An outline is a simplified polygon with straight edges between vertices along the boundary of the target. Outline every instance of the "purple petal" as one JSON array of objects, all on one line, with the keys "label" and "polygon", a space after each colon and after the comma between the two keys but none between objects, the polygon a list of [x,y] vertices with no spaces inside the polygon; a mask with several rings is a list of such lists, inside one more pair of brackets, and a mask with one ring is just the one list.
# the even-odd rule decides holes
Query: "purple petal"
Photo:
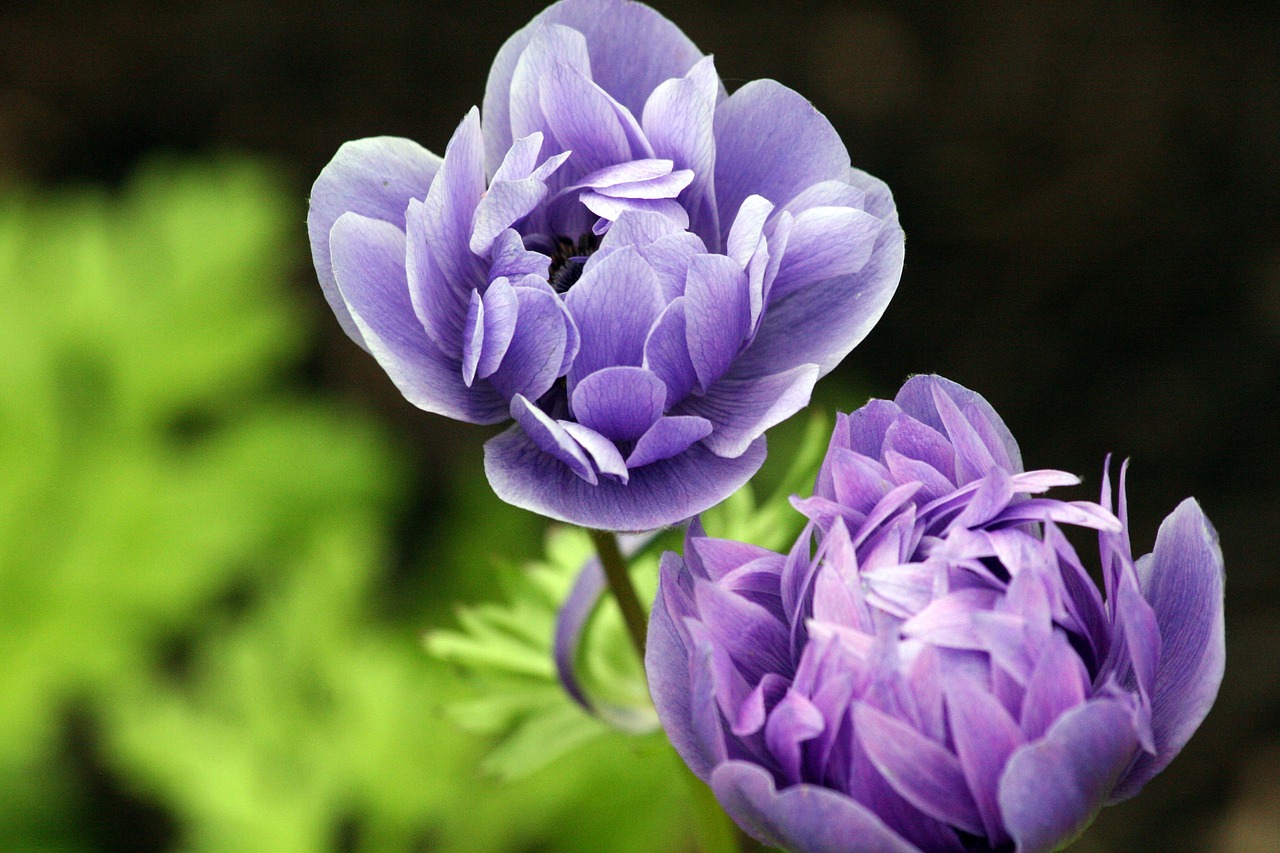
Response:
[{"label": "purple petal", "polygon": [[463,328],[472,289],[483,286],[488,279],[484,263],[469,250],[473,214],[486,188],[482,160],[483,156],[479,114],[473,108],[462,121],[448,144],[443,162],[423,204],[411,203],[407,217],[408,241],[407,263],[409,292],[416,312],[428,334],[441,350],[452,357],[460,358],[463,344]]},{"label": "purple petal", "polygon": [[823,181],[845,179],[849,172],[850,164],[848,153],[830,122],[804,97],[774,81],[759,80],[747,84],[718,106],[715,118],[716,152],[715,186],[719,209],[725,213],[736,213],[746,196],[758,194],[778,205],[784,204],[810,185]]},{"label": "purple petal", "polygon": [[686,297],[678,297],[670,303],[651,329],[645,342],[642,366],[651,371],[663,381],[667,388],[666,408],[670,408],[688,395],[695,385],[697,378],[688,348],[685,312]]},{"label": "purple petal", "polygon": [[990,610],[998,597],[998,593],[989,589],[973,587],[958,590],[935,600],[927,607],[902,625],[902,634],[936,645],[958,649],[984,649],[984,643],[974,630],[973,617],[975,613]]},{"label": "purple petal", "polygon": [[661,416],[666,397],[666,386],[652,373],[640,367],[609,367],[585,376],[577,385],[570,398],[570,404],[576,420],[614,441],[634,441],[646,432]]},{"label": "purple petal", "polygon": [[711,57],[705,57],[683,78],[667,80],[655,89],[644,106],[642,125],[657,155],[671,159],[677,168],[691,170],[695,177],[684,199],[685,206],[690,210],[692,230],[697,234],[719,240],[719,223],[713,195],[713,179],[715,162],[714,109],[719,87]]},{"label": "purple petal", "polygon": [[507,278],[499,278],[492,282],[483,294],[483,346],[477,363],[476,376],[486,378],[492,375],[502,363],[513,338],[518,318],[519,302],[518,294]]},{"label": "purple petal", "polygon": [[[650,243],[637,247],[641,254],[651,266],[656,274],[665,299],[674,300],[685,294],[688,271],[693,258],[707,253],[706,245],[695,234],[681,232],[660,237]],[[665,216],[661,218],[670,222]]]},{"label": "purple petal", "polygon": [[550,260],[546,255],[525,249],[522,238],[514,229],[507,229],[499,234],[490,250],[491,265],[489,275],[490,281],[502,277],[508,277],[514,280],[526,275],[535,275],[545,280],[549,274]]},{"label": "purple petal", "polygon": [[703,389],[709,389],[726,371],[741,347],[749,329],[749,314],[746,276],[741,267],[730,258],[722,255],[702,255],[692,258],[688,273],[685,314],[688,349],[699,383]]},{"label": "purple petal", "polygon": [[625,128],[613,108],[610,98],[583,70],[564,63],[556,63],[539,82],[539,102],[551,133],[557,140],[560,150],[573,151],[572,167],[577,174],[593,172],[604,167],[632,160],[633,154]]},{"label": "purple petal", "polygon": [[483,303],[480,291],[472,291],[464,329],[462,360],[462,373],[465,384],[470,387],[474,381],[483,345],[485,324]]},{"label": "purple petal", "polygon": [[947,717],[966,781],[981,815],[986,837],[994,848],[1008,840],[1001,816],[998,801],[998,785],[1009,756],[1025,742],[1016,722],[996,697],[968,677],[950,677],[946,686]]},{"label": "purple petal", "polygon": [[586,695],[577,676],[576,658],[585,630],[599,600],[608,587],[599,558],[591,558],[581,568],[568,595],[557,612],[553,641],[553,656],[558,678],[566,693],[585,710],[594,713],[595,707]]},{"label": "purple petal", "polygon": [[1069,644],[1064,633],[1059,629],[1052,634],[1049,643],[1039,659],[1026,686],[1020,717],[1022,730],[1027,741],[1040,739],[1061,715],[1085,701],[1089,684],[1089,677],[1079,657]]},{"label": "purple petal", "polygon": [[766,451],[765,441],[758,441],[737,458],[727,459],[714,455],[699,442],[681,454],[631,471],[628,485],[606,480],[593,487],[579,479],[563,462],[546,454],[518,430],[509,430],[489,440],[485,446],[485,469],[491,486],[504,502],[562,521],[592,528],[627,531],[649,530],[685,520],[720,502],[743,485],[762,465]]},{"label": "purple petal", "polygon": [[895,401],[905,412],[940,432],[946,431],[935,404],[934,387],[941,389],[964,412],[970,425],[979,420],[987,422],[992,441],[985,441],[986,433],[980,432],[989,453],[999,464],[1011,473],[1020,473],[1023,469],[1021,455],[1016,441],[992,406],[980,395],[952,381],[936,375],[918,375],[908,380],[896,396]]},{"label": "purple petal", "polygon": [[489,378],[494,388],[509,400],[519,395],[531,400],[537,400],[550,389],[560,372],[568,342],[567,319],[557,298],[541,290],[527,287],[514,288],[518,306],[516,320],[510,343],[499,366]]},{"label": "purple petal", "polygon": [[845,795],[824,787],[805,784],[788,787],[779,792],[771,776],[759,766],[742,761],[728,761],[715,768],[711,775],[711,785],[720,803],[738,825],[759,841],[801,853],[849,853],[854,848],[860,853],[920,853],[919,849],[888,828],[872,811]]},{"label": "purple petal", "polygon": [[732,259],[741,267],[745,268],[757,250],[764,235],[764,226],[775,206],[773,202],[759,195],[751,195],[744,200],[734,216],[727,238],[725,254]]},{"label": "purple petal", "polygon": [[819,364],[821,376],[834,368],[871,330],[884,312],[898,285],[903,262],[903,236],[895,218],[879,235],[871,260],[856,274],[829,279],[802,289],[783,299],[773,299],[764,315],[752,345],[739,359],[744,370],[751,372],[770,372],[806,363]]},{"label": "purple petal", "polygon": [[715,431],[702,442],[714,452],[730,458],[742,452],[767,430],[786,419],[807,405],[819,372],[815,365],[802,365],[785,372],[756,379],[721,379],[703,396],[689,396],[679,405],[674,413],[704,417],[713,423]]},{"label": "purple petal", "polygon": [[664,731],[679,754],[700,779],[708,779],[715,765],[723,760],[723,735],[719,733],[719,714],[711,689],[711,679],[703,675],[709,668],[710,648],[697,648],[679,626],[682,616],[672,611],[668,605],[672,589],[679,585],[676,576],[684,566],[677,555],[667,551],[662,557],[658,592],[650,618],[646,646],[645,670],[650,693]]},{"label": "purple petal", "polygon": [[638,439],[634,448],[625,462],[629,468],[636,468],[664,459],[670,458],[683,452],[690,446],[706,437],[713,429],[713,425],[704,418],[692,416],[667,416],[660,418]]},{"label": "purple petal", "polygon": [[789,236],[785,255],[782,260],[771,292],[774,299],[781,299],[800,288],[832,277],[853,275],[860,271],[870,259],[876,240],[884,226],[883,221],[863,211],[844,207],[814,207],[802,212],[796,217]]},{"label": "purple petal", "polygon": [[1216,532],[1194,499],[1187,499],[1161,524],[1153,554],[1138,563],[1143,593],[1155,612],[1162,643],[1161,662],[1152,699],[1152,720],[1157,756],[1140,755],[1112,797],[1114,802],[1132,795],[1176,756],[1207,714],[1216,697],[1225,667],[1223,599],[1224,591],[1223,559]]},{"label": "purple petal", "polygon": [[788,690],[769,716],[765,728],[765,739],[770,752],[782,767],[783,778],[791,784],[797,784],[801,779],[802,744],[821,734],[826,726],[821,713],[808,698],[793,690]]},{"label": "purple petal", "polygon": [[[547,178],[570,156],[565,152],[547,160],[534,174],[513,180],[495,180],[478,203],[473,216],[469,248],[475,255],[487,255],[498,235],[521,220],[537,207],[548,194]],[[534,139],[540,146],[541,134],[535,134],[525,139]]]},{"label": "purple petal", "polygon": [[674,24],[648,6],[622,0],[566,0],[544,10],[527,25],[509,38],[499,51],[490,70],[484,100],[487,162],[491,171],[496,169],[511,142],[510,100],[514,73],[523,52],[538,31],[546,24],[562,24],[581,32],[588,46],[593,79],[634,114],[639,115],[652,91],[666,79],[682,77],[702,56],[697,48]]},{"label": "purple petal", "polygon": [[374,137],[344,143],[311,188],[308,227],[313,263],[325,297],[347,335],[367,349],[340,293],[334,275],[330,249],[330,232],[337,219],[347,212],[385,221],[405,230],[405,213],[410,199],[424,199],[442,160],[412,140],[394,137]]},{"label": "purple petal", "polygon": [[408,401],[422,409],[472,423],[498,423],[507,419],[505,408],[498,395],[487,389],[468,389],[463,382],[460,362],[445,356],[430,341],[418,321],[409,300],[404,267],[404,233],[393,224],[347,212],[331,228],[330,241],[334,275],[347,308],[369,350]]},{"label": "purple petal", "polygon": [[696,602],[702,623],[710,632],[718,648],[726,651],[748,682],[753,685],[769,672],[784,674],[790,669],[789,656],[789,636],[786,626],[761,606],[708,581],[698,581],[695,585]]},{"label": "purple petal", "polygon": [[[496,176],[507,156],[513,140],[537,133],[543,134],[543,146],[555,146],[555,137],[550,134],[551,124],[544,114],[540,101],[541,84],[558,64],[575,67],[590,77],[590,60],[585,39],[581,33],[569,27],[552,24],[535,29],[513,65],[509,92],[503,92],[502,104],[491,103],[488,90],[484,101],[486,166]],[[501,135],[506,140],[500,149],[493,146],[494,138]]]},{"label": "purple petal", "polygon": [[909,725],[864,703],[858,703],[854,709],[854,720],[858,738],[876,768],[899,794],[928,816],[976,835],[983,834],[982,820],[966,781],[958,758],[942,746],[930,740]]},{"label": "purple petal", "polygon": [[1023,746],[1011,756],[999,785],[999,803],[1006,827],[1021,853],[1045,853],[1065,847],[1089,825],[1138,747],[1129,709],[1117,701],[1097,699],[1066,712],[1050,728],[1044,739]]},{"label": "purple petal", "polygon": [[612,475],[625,485],[629,480],[629,472],[626,464],[616,446],[612,441],[594,430],[575,422],[560,420],[556,422],[585,450],[599,473]]},{"label": "purple petal", "polygon": [[613,366],[639,366],[642,362],[644,345],[650,329],[665,306],[653,271],[633,248],[625,248],[615,252],[586,272],[566,295],[565,304],[581,335],[582,345],[568,375],[570,392],[581,378],[602,368]]},{"label": "purple petal", "polygon": [[518,395],[511,400],[510,407],[511,415],[518,424],[500,435],[519,435],[533,451],[559,461],[567,471],[571,471],[575,480],[595,486],[598,478],[594,469],[581,447],[558,422],[552,419],[522,396]]}]

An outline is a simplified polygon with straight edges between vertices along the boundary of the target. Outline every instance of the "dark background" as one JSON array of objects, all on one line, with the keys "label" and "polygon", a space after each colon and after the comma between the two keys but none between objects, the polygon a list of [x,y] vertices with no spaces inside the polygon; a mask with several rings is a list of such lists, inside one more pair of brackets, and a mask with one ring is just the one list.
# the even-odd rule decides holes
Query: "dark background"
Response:
[{"label": "dark background", "polygon": [[[909,247],[901,288],[881,324],[826,383],[823,398],[853,409],[858,387],[889,397],[909,373],[937,371],[985,394],[1017,434],[1028,466],[1076,470],[1094,487],[1107,451],[1134,458],[1130,484],[1135,550],[1148,550],[1160,518],[1187,494],[1198,497],[1221,534],[1228,567],[1228,670],[1218,705],[1182,757],[1137,800],[1105,812],[1081,848],[1101,850],[1280,850],[1280,585],[1273,575],[1280,493],[1280,220],[1280,6],[1186,2],[762,3],[725,1],[656,4],[715,59],[730,88],[756,77],[774,77],[810,97],[841,131],[855,164],[886,180],[895,192]],[[0,9],[0,183],[120,182],[137,163],[161,150],[202,153],[230,149],[268,155],[294,177],[301,245],[309,183],[345,139],[382,134],[407,135],[440,152],[462,114],[481,98],[489,61],[504,39],[540,9],[540,3],[255,2],[99,3],[47,0]],[[333,322],[298,381],[324,386],[379,408],[416,451],[417,481],[461,475],[449,467],[457,455],[475,463],[480,431],[417,413],[345,338]],[[324,302],[308,268],[298,267],[297,286],[322,312]]]}]

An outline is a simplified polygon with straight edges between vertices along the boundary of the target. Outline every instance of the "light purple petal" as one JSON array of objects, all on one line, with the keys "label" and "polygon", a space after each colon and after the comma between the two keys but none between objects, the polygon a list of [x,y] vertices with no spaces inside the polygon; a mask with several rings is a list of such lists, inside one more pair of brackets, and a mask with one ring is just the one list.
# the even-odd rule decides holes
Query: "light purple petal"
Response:
[{"label": "light purple petal", "polygon": [[826,118],[804,97],[773,80],[758,80],[747,84],[718,106],[715,118],[716,153],[715,188],[723,225],[726,217],[736,216],[740,205],[749,195],[758,194],[777,205],[783,205],[810,185],[824,181],[845,179],[850,169],[849,156],[839,136]]},{"label": "light purple petal", "polygon": [[[469,249],[476,255],[487,255],[499,234],[525,217],[546,197],[549,191],[546,180],[569,156],[567,151],[549,159],[534,174],[513,180],[495,180],[481,199],[474,211]],[[531,138],[540,141],[540,134],[536,134]]]},{"label": "light purple petal", "polygon": [[1144,595],[1154,610],[1162,641],[1162,656],[1152,700],[1152,720],[1157,756],[1140,755],[1112,797],[1114,802],[1131,796],[1176,756],[1207,714],[1216,697],[1225,667],[1224,600],[1224,566],[1217,534],[1194,499],[1185,499],[1161,525],[1153,552],[1138,563]]},{"label": "light purple petal", "polygon": [[966,418],[971,424],[980,418],[989,424],[994,440],[986,443],[987,449],[995,460],[1012,473],[1017,473],[1023,470],[1022,458],[1016,441],[994,408],[980,395],[957,383],[936,375],[919,375],[913,377],[905,383],[895,398],[895,402],[908,414],[940,432],[946,431],[936,407],[933,388],[939,387],[963,412],[967,412]]},{"label": "light purple petal", "polygon": [[1018,724],[995,696],[969,678],[962,676],[951,676],[945,689],[947,717],[966,780],[982,818],[986,836],[994,847],[1008,841],[998,803],[998,786],[1009,756],[1024,743]]},{"label": "light purple petal", "polygon": [[710,632],[717,648],[727,653],[750,684],[754,686],[767,672],[784,673],[789,669],[789,635],[786,626],[761,606],[708,581],[696,581],[695,594],[700,620]]},{"label": "light purple petal", "polygon": [[645,343],[642,366],[661,378],[668,390],[665,408],[669,408],[687,396],[694,386],[697,378],[688,349],[685,313],[686,298],[680,297],[672,301],[654,324]]},{"label": "light purple petal", "polygon": [[626,461],[627,466],[633,468],[640,467],[662,459],[666,459],[681,453],[694,443],[703,439],[713,430],[713,425],[704,418],[689,416],[660,417],[639,439]]},{"label": "light purple petal", "polygon": [[479,291],[472,291],[464,329],[462,360],[462,373],[465,384],[469,387],[473,384],[483,346],[485,321],[482,297]]},{"label": "light purple petal", "polygon": [[888,828],[873,812],[847,796],[827,788],[807,784],[792,786],[778,791],[770,775],[758,765],[736,760],[722,763],[711,772],[711,785],[720,803],[737,824],[759,841],[800,853],[921,853],[919,849]]},{"label": "light purple petal", "polygon": [[744,342],[749,330],[749,311],[746,274],[731,258],[721,255],[699,255],[691,260],[685,294],[685,315],[688,349],[700,386],[707,390],[725,373]]},{"label": "light purple petal", "polygon": [[662,414],[666,396],[666,387],[658,377],[643,368],[622,366],[605,368],[585,376],[578,383],[570,398],[570,404],[576,420],[614,441],[634,441],[646,432]]},{"label": "light purple petal", "polygon": [[632,160],[633,154],[626,130],[612,106],[609,96],[580,69],[566,63],[556,63],[539,82],[539,102],[548,125],[549,132],[553,134],[560,149],[572,151],[571,167],[576,174],[595,171],[604,167]]},{"label": "light purple petal", "polygon": [[750,373],[770,372],[806,363],[819,364],[821,376],[834,368],[871,330],[884,312],[898,285],[903,263],[903,235],[895,220],[887,224],[879,236],[871,260],[856,274],[829,279],[802,289],[782,299],[771,299],[751,347],[738,359],[743,371]]},{"label": "light purple petal", "polygon": [[593,79],[634,114],[639,115],[652,91],[666,79],[682,77],[702,56],[697,48],[674,24],[650,7],[625,0],[565,0],[544,10],[527,25],[509,38],[499,51],[491,68],[484,98],[487,161],[492,172],[511,143],[510,94],[513,75],[524,49],[544,24],[563,24],[582,33],[588,46]]},{"label": "light purple petal", "polygon": [[522,396],[516,395],[511,402],[509,411],[518,424],[500,435],[517,435],[528,444],[530,450],[557,461],[562,469],[572,472],[575,481],[595,486],[597,482],[596,472],[579,444],[555,421]]},{"label": "light purple petal", "polygon": [[490,383],[508,400],[520,395],[535,401],[548,391],[559,375],[568,341],[567,319],[557,298],[541,290],[527,287],[514,288],[518,306],[516,322],[510,343],[500,365],[489,378]]},{"label": "light purple petal", "polygon": [[626,464],[616,446],[613,442],[593,429],[574,422],[561,420],[557,422],[586,452],[600,473],[612,475],[625,484],[629,479],[629,472]]},{"label": "light purple petal", "polygon": [[505,277],[492,282],[483,294],[483,346],[477,363],[476,376],[486,378],[492,375],[501,364],[513,338],[518,318],[519,300],[516,290]]},{"label": "light purple petal", "polygon": [[463,328],[472,289],[483,286],[488,279],[486,266],[468,248],[474,211],[486,188],[482,161],[483,155],[478,112],[472,109],[462,121],[448,144],[444,160],[424,202],[411,204],[407,216],[408,240],[407,266],[409,291],[416,312],[428,334],[441,350],[452,357],[460,358],[463,344]]},{"label": "light purple petal", "polygon": [[690,212],[692,230],[701,236],[719,241],[719,224],[713,193],[713,182],[715,161],[714,110],[718,87],[712,57],[705,57],[683,78],[667,80],[655,89],[644,106],[642,125],[657,155],[671,159],[677,168],[692,170],[694,179],[683,199]]},{"label": "light purple petal", "polygon": [[715,425],[715,431],[702,442],[719,455],[731,457],[741,452],[768,429],[794,414],[807,405],[819,372],[815,365],[802,365],[785,372],[756,379],[721,379],[703,396],[689,396],[672,413],[704,417]]},{"label": "light purple petal", "polygon": [[1137,748],[1137,738],[1132,725],[1130,711],[1120,702],[1098,698],[1067,712],[1055,722],[1043,739],[1020,748],[1011,756],[999,786],[999,801],[1005,825],[1020,853],[1045,853],[1062,848],[1077,837],[1092,821]]},{"label": "light purple petal", "polygon": [[678,583],[676,576],[684,565],[675,553],[666,552],[661,559],[659,590],[650,616],[646,647],[645,669],[650,693],[664,731],[679,754],[700,779],[707,780],[716,764],[723,759],[723,742],[709,734],[719,729],[719,715],[711,689],[711,678],[695,679],[690,666],[691,656],[696,656],[700,670],[709,667],[709,649],[691,648],[692,643],[679,627],[682,614],[672,612],[667,603]]},{"label": "light purple petal", "polygon": [[546,255],[525,249],[522,238],[514,229],[507,229],[499,234],[490,250],[491,264],[489,274],[490,281],[502,277],[508,277],[514,280],[525,275],[536,275],[545,280],[549,274],[550,260]]},{"label": "light purple petal", "polygon": [[757,471],[765,459],[766,445],[761,439],[736,459],[724,459],[713,454],[700,443],[673,457],[631,471],[628,485],[604,480],[594,487],[578,478],[564,463],[544,453],[518,430],[509,430],[489,440],[485,446],[485,471],[498,497],[511,504],[562,521],[592,528],[626,531],[649,530],[686,520],[723,500],[740,487]]},{"label": "light purple petal", "polygon": [[581,335],[582,345],[568,375],[570,393],[581,378],[604,367],[617,366],[639,366],[642,362],[644,345],[650,329],[665,306],[653,271],[635,250],[628,247],[615,252],[583,275],[566,296],[565,303]]},{"label": "light purple petal", "polygon": [[1047,646],[1037,662],[1027,685],[1022,705],[1021,728],[1028,741],[1041,738],[1062,714],[1084,702],[1089,686],[1089,677],[1077,653],[1071,648],[1064,633],[1059,630],[1053,633]]},{"label": "light purple petal", "polygon": [[343,329],[352,340],[368,349],[342,298],[334,275],[330,251],[330,230],[339,217],[347,211],[391,223],[404,232],[406,210],[410,199],[424,199],[442,160],[412,140],[395,137],[374,137],[344,143],[311,188],[308,227],[313,263],[325,297]]},{"label": "light purple petal", "polygon": [[468,389],[463,382],[460,362],[445,356],[430,341],[418,321],[409,300],[404,270],[404,233],[393,224],[348,212],[338,219],[329,233],[334,275],[346,305],[369,350],[409,402],[425,410],[472,423],[498,423],[507,419],[506,407],[498,396],[487,389]]},{"label": "light purple petal", "polygon": [[821,713],[808,698],[794,690],[788,690],[769,716],[765,726],[765,738],[770,752],[782,767],[783,778],[794,785],[801,780],[802,745],[821,734],[826,726]]},{"label": "light purple petal", "polygon": [[[707,253],[706,247],[696,235],[688,232],[681,232],[660,237],[652,242],[637,248],[654,270],[665,298],[673,301],[684,294],[689,266],[693,257]],[[616,225],[610,229],[610,234],[616,229]],[[661,217],[667,221],[672,222],[665,217]]]},{"label": "light purple petal", "polygon": [[883,221],[861,210],[839,207],[812,207],[796,216],[789,235],[785,255],[781,262],[771,293],[772,299],[781,299],[798,289],[828,278],[853,275],[859,272],[869,260],[880,232],[884,227]]},{"label": "light purple petal", "polygon": [[863,703],[858,703],[854,710],[854,722],[858,738],[876,768],[899,794],[928,816],[979,836],[983,831],[980,814],[965,780],[959,759],[944,747],[928,739],[910,725]]},{"label": "light purple petal", "polygon": [[[589,77],[591,72],[589,55],[585,39],[581,33],[569,27],[550,24],[545,26],[525,29],[532,32],[524,48],[513,63],[509,92],[502,92],[502,103],[493,103],[487,90],[484,103],[486,167],[495,177],[514,139],[524,138],[535,133],[544,134],[539,152],[555,145],[550,123],[545,116],[540,102],[541,84],[558,64],[577,68]],[[494,147],[494,139],[501,135],[505,141],[501,148]]]}]

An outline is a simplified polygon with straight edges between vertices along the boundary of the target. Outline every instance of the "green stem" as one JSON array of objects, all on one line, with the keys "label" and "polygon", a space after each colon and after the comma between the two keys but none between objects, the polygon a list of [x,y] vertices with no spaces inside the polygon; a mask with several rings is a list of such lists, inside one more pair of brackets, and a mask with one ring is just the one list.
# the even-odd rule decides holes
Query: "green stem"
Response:
[{"label": "green stem", "polygon": [[626,561],[619,548],[615,535],[606,531],[588,530],[598,554],[610,589],[618,605],[631,640],[643,665],[647,632],[647,618],[631,580]]}]

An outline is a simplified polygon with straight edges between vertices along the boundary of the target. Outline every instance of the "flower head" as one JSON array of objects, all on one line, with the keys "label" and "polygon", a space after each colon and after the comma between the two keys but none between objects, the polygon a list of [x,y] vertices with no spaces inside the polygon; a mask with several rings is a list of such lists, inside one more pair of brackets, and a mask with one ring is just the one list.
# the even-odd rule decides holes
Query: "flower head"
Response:
[{"label": "flower head", "polygon": [[[839,421],[813,497],[795,502],[811,523],[788,556],[691,532],[684,559],[666,554],[649,637],[647,671],[661,722],[681,754],[737,822],[761,840],[797,851],[1049,851],[1069,841],[1085,828],[1102,805],[1132,796],[1179,752],[1211,707],[1224,669],[1223,566],[1216,536],[1194,500],[1186,500],[1163,522],[1153,553],[1133,561],[1129,551],[1123,471],[1115,510],[1106,480],[1101,503],[1066,502],[1039,495],[1077,479],[1055,470],[1023,471],[1017,445],[994,410],[978,395],[937,376],[910,379],[893,402],[877,400]],[[1105,598],[1062,531],[1064,525],[1097,532]]]},{"label": "flower head", "polygon": [[486,473],[499,496],[514,504],[582,525],[638,531],[683,520],[723,499],[755,473],[765,456],[764,431],[806,404],[815,381],[841,361],[879,319],[899,281],[903,241],[891,195],[881,182],[851,167],[848,153],[828,121],[803,97],[773,81],[756,81],[727,96],[713,65],[673,24],[647,6],[623,0],[564,0],[543,12],[505,43],[491,67],[483,107],[466,115],[440,158],[406,139],[382,137],[346,143],[314,184],[309,224],[314,263],[324,292],[345,332],[377,359],[408,400],[426,410],[473,423],[516,422],[486,446]]}]

